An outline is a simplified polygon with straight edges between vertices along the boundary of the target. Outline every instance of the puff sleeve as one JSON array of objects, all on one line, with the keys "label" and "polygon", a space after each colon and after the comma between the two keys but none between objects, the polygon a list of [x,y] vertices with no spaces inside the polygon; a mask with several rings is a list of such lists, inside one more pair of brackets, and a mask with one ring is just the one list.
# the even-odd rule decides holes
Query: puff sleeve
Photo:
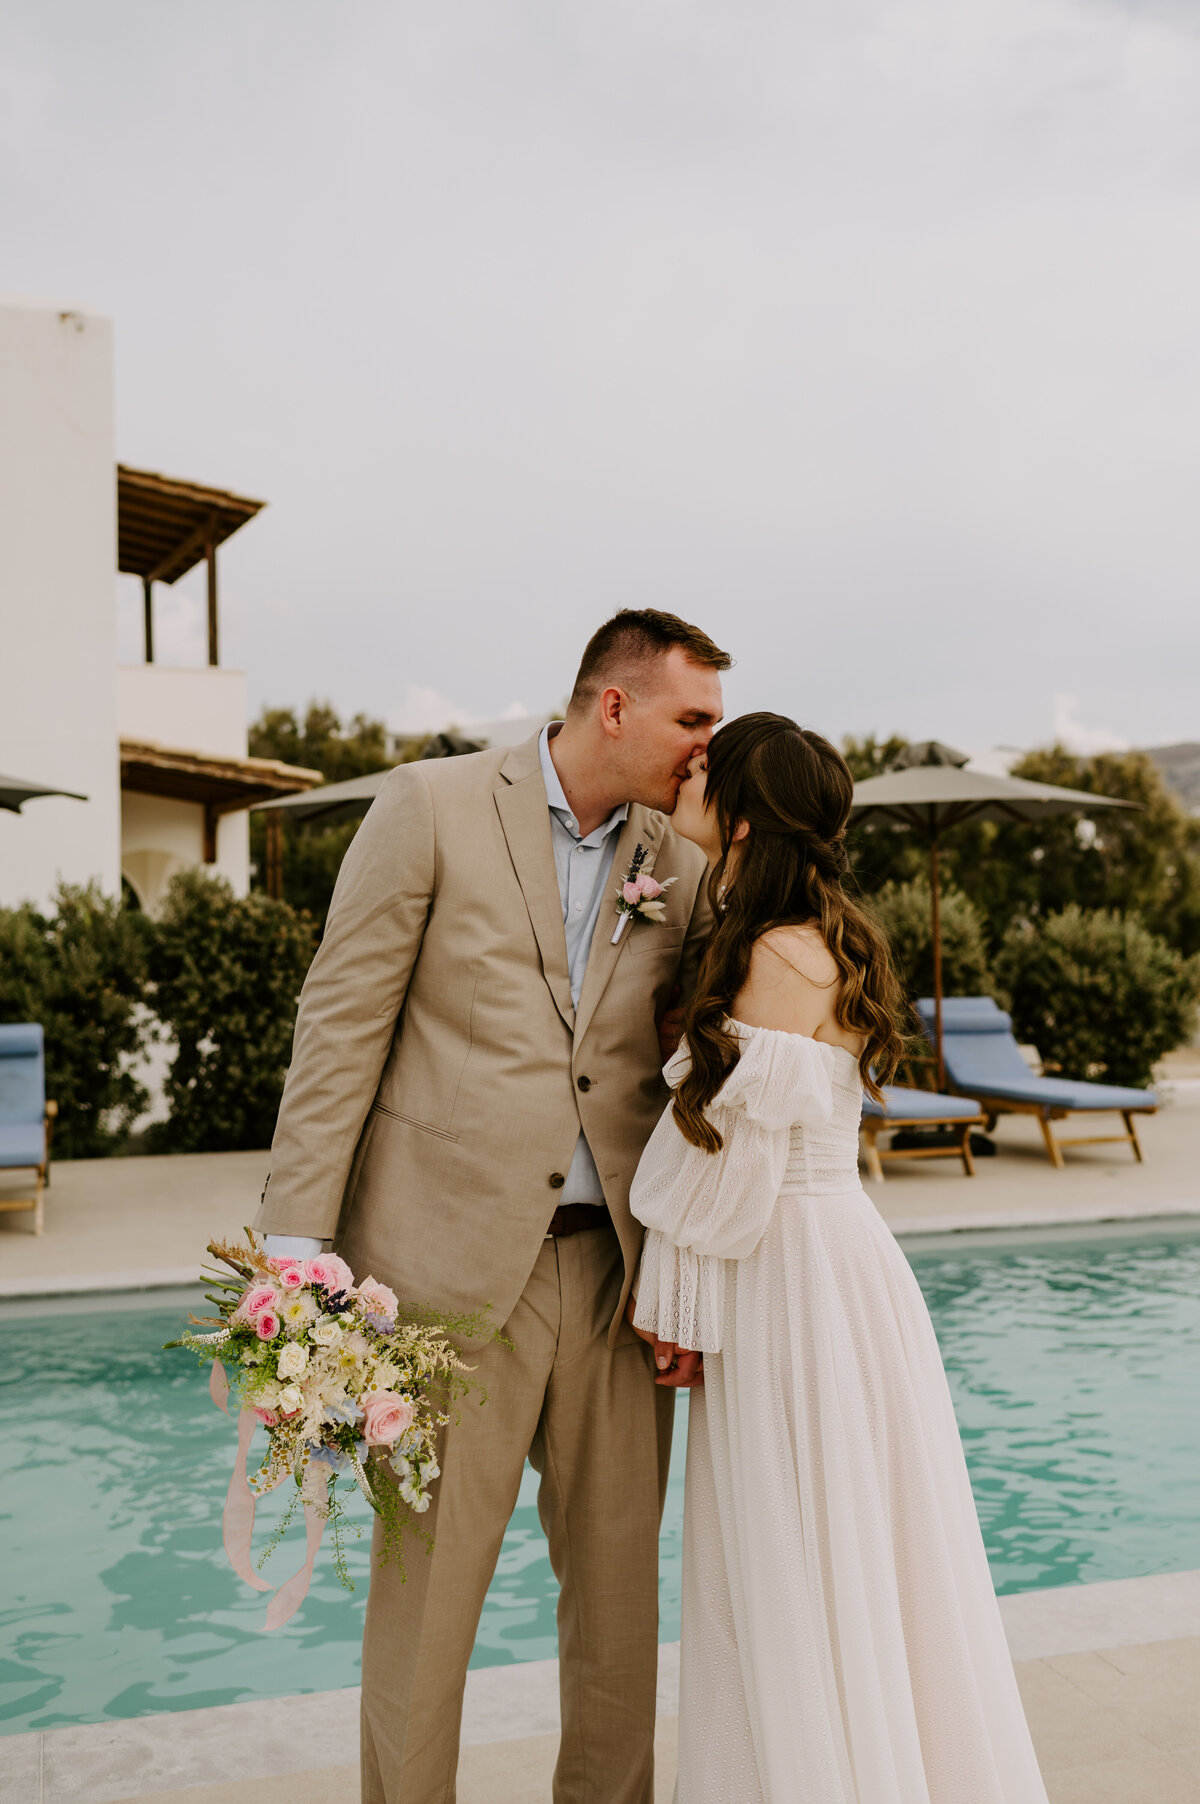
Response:
[{"label": "puff sleeve", "polygon": [[[746,1257],[758,1246],[777,1202],[788,1163],[792,1125],[815,1130],[829,1124],[835,1103],[829,1061],[815,1042],[801,1035],[737,1026],[743,1049],[739,1060],[708,1107],[708,1115],[724,1139],[720,1152],[710,1155],[684,1138],[668,1108],[647,1144],[630,1192],[631,1211],[647,1228],[638,1284],[635,1324],[691,1350],[720,1351],[726,1262]],[[663,1071],[672,1090],[681,1083],[691,1063],[684,1044]]]}]

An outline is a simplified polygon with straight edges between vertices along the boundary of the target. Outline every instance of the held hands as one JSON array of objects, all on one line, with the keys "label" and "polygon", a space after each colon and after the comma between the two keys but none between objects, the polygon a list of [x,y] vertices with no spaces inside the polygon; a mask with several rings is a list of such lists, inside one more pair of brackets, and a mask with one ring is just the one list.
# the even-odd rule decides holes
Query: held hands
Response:
[{"label": "held hands", "polygon": [[654,1333],[638,1327],[634,1321],[637,1300],[631,1295],[626,1306],[626,1318],[636,1335],[653,1348],[657,1373],[655,1384],[671,1388],[694,1388],[704,1384],[703,1354],[683,1348],[673,1343],[660,1340]]}]

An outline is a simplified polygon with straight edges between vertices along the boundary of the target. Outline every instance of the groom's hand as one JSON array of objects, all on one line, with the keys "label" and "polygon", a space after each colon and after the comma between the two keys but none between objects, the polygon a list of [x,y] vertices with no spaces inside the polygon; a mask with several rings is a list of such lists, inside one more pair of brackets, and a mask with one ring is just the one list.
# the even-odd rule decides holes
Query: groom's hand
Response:
[{"label": "groom's hand", "polygon": [[636,1300],[631,1294],[626,1305],[626,1318],[635,1333],[653,1349],[656,1369],[655,1383],[670,1388],[692,1388],[703,1383],[703,1354],[680,1348],[674,1343],[661,1340],[653,1332],[640,1327],[635,1323]]},{"label": "groom's hand", "polygon": [[676,1346],[674,1350],[674,1361],[664,1370],[660,1370],[655,1380],[656,1385],[673,1388],[695,1388],[704,1384],[703,1353]]}]

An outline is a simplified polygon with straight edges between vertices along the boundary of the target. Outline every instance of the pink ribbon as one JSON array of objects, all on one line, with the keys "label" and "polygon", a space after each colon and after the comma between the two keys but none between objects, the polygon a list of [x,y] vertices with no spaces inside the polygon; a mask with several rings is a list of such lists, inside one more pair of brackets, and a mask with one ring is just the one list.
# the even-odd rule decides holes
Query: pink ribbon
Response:
[{"label": "pink ribbon", "polygon": [[[225,1550],[236,1575],[259,1592],[273,1591],[272,1585],[260,1577],[250,1561],[257,1500],[247,1478],[247,1456],[257,1421],[254,1411],[246,1408],[239,1413],[237,1451],[223,1511],[223,1538]],[[311,1460],[304,1474],[302,1494],[306,1528],[306,1560],[299,1570],[275,1591],[269,1605],[264,1626],[267,1632],[285,1624],[301,1605],[310,1587],[316,1555],[322,1540],[327,1512],[328,1465]],[[228,1414],[228,1382],[221,1362],[215,1360],[210,1375],[210,1394],[219,1409]]]},{"label": "pink ribbon", "polygon": [[306,1559],[304,1565],[280,1587],[269,1604],[265,1624],[266,1631],[273,1630],[289,1620],[305,1598],[311,1582],[316,1555],[322,1540],[327,1510],[327,1482],[329,1467],[323,1462],[310,1461],[303,1480],[303,1503],[306,1525]]}]

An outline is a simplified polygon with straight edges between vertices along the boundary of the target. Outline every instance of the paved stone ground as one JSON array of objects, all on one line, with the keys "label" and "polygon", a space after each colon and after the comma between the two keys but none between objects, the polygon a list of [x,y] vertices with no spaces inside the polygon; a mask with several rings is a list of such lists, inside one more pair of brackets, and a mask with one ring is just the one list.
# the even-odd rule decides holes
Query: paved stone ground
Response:
[{"label": "paved stone ground", "polygon": [[[1017,1674],[1051,1804],[1200,1804],[1200,1637],[1020,1662]],[[86,1770],[69,1777],[9,1761],[0,1780],[0,1796],[9,1804],[134,1804],[354,1804],[359,1792],[357,1766],[349,1764],[166,1790],[119,1792],[94,1790]],[[548,1804],[557,1737],[545,1735],[464,1748],[459,1767],[458,1804]],[[662,1717],[657,1738],[656,1804],[670,1804],[674,1784],[676,1718]]]}]

